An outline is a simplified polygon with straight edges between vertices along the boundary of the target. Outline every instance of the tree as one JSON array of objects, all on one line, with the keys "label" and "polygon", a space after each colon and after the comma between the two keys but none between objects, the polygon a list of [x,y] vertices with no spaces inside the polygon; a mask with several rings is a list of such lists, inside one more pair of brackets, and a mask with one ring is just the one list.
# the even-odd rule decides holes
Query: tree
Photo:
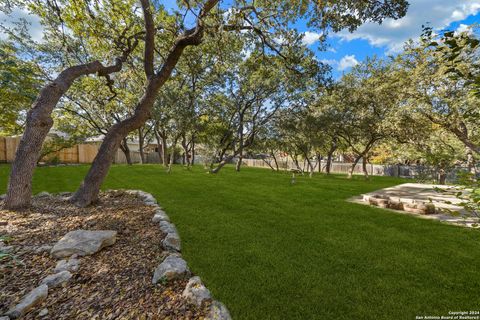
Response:
[{"label": "tree", "polygon": [[[11,170],[5,206],[12,209],[26,206],[30,203],[32,175],[44,141],[53,124],[51,114],[59,101],[76,80],[85,75],[96,74],[107,79],[107,83],[111,82],[110,74],[120,71],[123,64],[138,43],[133,25],[132,15],[118,15],[116,6],[106,0],[105,6],[101,8],[79,3],[72,4],[62,1],[60,5],[56,2],[19,1],[20,4],[39,16],[45,29],[45,43],[35,46],[28,42],[25,32],[15,35],[15,30],[8,30],[11,38],[23,45],[30,45],[30,50],[38,55],[46,54],[53,58],[48,64],[61,59],[53,49],[59,47],[68,52],[63,58],[66,66],[55,78],[42,88],[26,117],[26,128],[19,145]],[[113,64],[104,65],[112,55],[103,50],[103,56],[99,48],[107,41],[115,44],[115,48],[110,48],[117,56]],[[113,21],[125,26],[121,31],[116,28],[114,33],[110,28]],[[65,34],[65,26],[69,26],[72,35]],[[82,52],[87,52],[81,57]]]},{"label": "tree", "polygon": [[[338,1],[334,3],[311,1],[287,1],[280,3],[235,3],[228,8],[231,15],[227,22],[214,8],[219,4],[219,0],[208,0],[199,5],[186,5],[186,12],[195,10],[196,24],[193,28],[184,28],[184,23],[166,25],[174,32],[157,32],[157,24],[167,21],[166,12],[159,7],[153,7],[148,0],[141,0],[145,28],[131,34],[132,26],[138,26],[138,16],[132,8],[137,8],[132,2],[106,1],[100,5],[93,5],[89,2],[71,2],[65,0],[58,3],[33,1],[29,8],[39,9],[43,17],[52,17],[47,23],[54,22],[51,31],[57,34],[66,28],[81,35],[90,34],[88,41],[94,48],[100,48],[107,52],[112,43],[121,48],[121,54],[114,65],[106,67],[98,61],[80,65],[72,69],[66,69],[53,84],[43,90],[27,120],[27,128],[18,154],[27,156],[29,152],[36,155],[52,123],[49,116],[58,101],[74,80],[80,76],[96,72],[103,77],[119,70],[132,49],[132,41],[140,33],[144,41],[144,69],[147,80],[144,92],[137,105],[133,116],[112,126],[106,135],[98,154],[82,184],[72,199],[77,205],[86,206],[96,199],[100,186],[108,171],[115,152],[124,138],[132,131],[142,126],[150,115],[155,96],[169,78],[186,47],[200,44],[205,31],[246,31],[260,40],[265,47],[281,55],[289,47],[287,41],[275,46],[273,39],[288,39],[294,37],[287,29],[288,25],[300,18],[308,18],[311,26],[325,31],[330,30],[337,31],[343,28],[354,29],[365,21],[381,22],[385,17],[399,18],[405,14],[408,4],[403,0],[388,0],[371,2],[366,0],[352,2],[348,0]],[[6,203],[10,207],[17,207],[28,204],[33,166],[30,157],[17,157],[13,167]],[[155,72],[156,49],[155,40],[156,36],[160,37],[170,35],[172,45],[162,60],[160,68]],[[116,26],[126,26],[125,30],[113,34],[122,36],[108,41],[99,41],[95,35],[112,35],[111,29],[117,31]],[[103,14],[113,7],[113,15]],[[127,21],[116,23],[124,17]],[[117,10],[120,5],[125,10]],[[48,9],[41,11],[44,5]],[[43,96],[51,98],[43,100]]]},{"label": "tree", "polygon": [[390,64],[375,58],[366,61],[353,68],[351,72],[343,77],[340,83],[330,95],[327,105],[334,109],[330,112],[336,117],[335,122],[341,124],[336,131],[338,135],[348,146],[355,156],[349,175],[351,177],[358,162],[362,159],[362,167],[365,177],[368,178],[367,164],[372,148],[380,141],[391,135],[392,130],[391,121],[394,117],[394,111],[397,106],[398,101],[397,80],[391,76]]},{"label": "tree", "polygon": [[25,116],[28,109],[35,99],[35,95],[42,83],[38,69],[33,62],[23,60],[18,56],[22,54],[19,49],[15,47],[13,43],[2,40],[0,40],[0,131],[0,135],[14,135],[18,134],[23,130],[25,123]]},{"label": "tree", "polygon": [[422,36],[420,44],[416,45],[412,42],[408,43],[403,54],[397,58],[398,78],[403,81],[402,85],[405,103],[411,112],[427,119],[433,123],[438,125],[455,136],[469,149],[477,154],[480,154],[480,107],[480,96],[471,93],[471,85],[475,85],[475,78],[479,71],[478,62],[478,41],[465,33],[455,35],[452,31],[436,37],[431,30],[427,28]]}]

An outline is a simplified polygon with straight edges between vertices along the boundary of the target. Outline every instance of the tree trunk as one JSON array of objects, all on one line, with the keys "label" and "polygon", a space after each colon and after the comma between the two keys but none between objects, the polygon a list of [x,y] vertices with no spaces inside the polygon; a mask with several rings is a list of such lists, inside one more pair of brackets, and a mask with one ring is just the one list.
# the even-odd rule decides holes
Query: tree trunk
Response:
[{"label": "tree trunk", "polygon": [[110,128],[90,169],[80,187],[72,197],[72,201],[78,206],[84,207],[97,200],[100,187],[108,172],[112,162],[114,154],[117,150],[122,139],[127,136],[129,132],[139,128],[148,120],[158,92],[160,89],[170,77],[184,50],[187,46],[200,45],[203,37],[204,26],[203,20],[210,11],[218,4],[218,0],[207,0],[203,6],[197,18],[197,22],[195,27],[186,31],[176,39],[168,54],[165,58],[162,66],[156,74],[154,66],[155,46],[155,39],[156,27],[152,16],[150,2],[145,0],[140,0],[144,15],[145,25],[145,30],[144,69],[146,76],[147,82],[144,94],[137,105],[133,116],[124,120]]},{"label": "tree trunk", "polygon": [[15,160],[12,165],[7,194],[5,201],[5,207],[11,209],[15,209],[29,206],[31,195],[31,185],[34,170],[42,148],[43,143],[47,135],[53,124],[51,114],[62,96],[66,93],[76,79],[84,75],[96,73],[103,75],[115,72],[120,71],[122,66],[122,60],[117,59],[116,64],[109,67],[104,67],[101,63],[97,61],[90,63],[71,67],[61,72],[55,80],[44,87],[40,92],[31,109],[27,115],[26,128],[16,152]]},{"label": "tree trunk", "polygon": [[304,154],[306,162],[307,162],[308,169],[306,170],[309,172],[309,176],[310,178],[312,177],[314,172],[314,168],[307,154]]},{"label": "tree trunk", "polygon": [[191,158],[191,165],[194,166],[195,164],[195,137],[192,137],[192,141],[191,154],[192,155]]},{"label": "tree trunk", "polygon": [[243,152],[240,152],[239,156],[238,157],[237,163],[236,164],[236,168],[235,168],[238,173],[240,171],[243,159]]},{"label": "tree trunk", "polygon": [[438,181],[440,185],[445,185],[446,181],[446,179],[447,175],[446,172],[443,168],[439,170],[438,175]]},{"label": "tree trunk", "polygon": [[175,138],[172,145],[172,149],[170,154],[170,158],[168,166],[167,173],[170,173],[175,160],[175,151],[177,143],[177,138]]},{"label": "tree trunk", "polygon": [[358,155],[355,159],[348,174],[348,178],[350,179],[354,176],[353,175],[355,168],[358,163],[360,159],[361,157],[362,159],[362,155]]},{"label": "tree trunk", "polygon": [[143,131],[144,127],[143,126],[138,129],[139,146],[139,150],[141,162],[142,164],[146,163],[145,159],[144,148],[144,136]]},{"label": "tree trunk", "polygon": [[276,170],[277,172],[279,171],[279,167],[278,162],[276,158],[275,154],[272,150],[271,154],[273,158],[275,165]]},{"label": "tree trunk", "polygon": [[122,141],[121,145],[120,143],[120,148],[124,154],[126,158],[126,160],[128,165],[132,165],[131,155],[130,150],[128,144],[128,142],[126,138],[125,137]]},{"label": "tree trunk", "polygon": [[211,173],[215,174],[219,172],[225,165],[235,157],[235,155],[231,155],[226,157],[219,163],[217,167],[211,169],[210,172]]},{"label": "tree trunk", "polygon": [[476,166],[475,159],[472,153],[472,150],[468,147],[466,147],[467,166],[468,169],[467,169],[470,174],[473,175],[473,179],[477,178],[476,177],[477,171]]},{"label": "tree trunk", "polygon": [[331,171],[332,161],[333,155],[337,148],[337,144],[336,139],[335,137],[329,150],[327,156],[326,170],[326,174],[329,175]]},{"label": "tree trunk", "polygon": [[109,170],[115,154],[122,140],[132,131],[142,126],[150,116],[150,111],[154,103],[157,92],[154,81],[149,80],[146,91],[138,104],[134,115],[112,126],[107,133],[93,162],[88,173],[76,193],[72,196],[72,200],[77,206],[84,207],[97,200],[100,187]]},{"label": "tree trunk", "polygon": [[368,181],[369,177],[367,166],[367,157],[365,156],[363,157],[362,158],[362,167],[366,181],[367,179]]}]

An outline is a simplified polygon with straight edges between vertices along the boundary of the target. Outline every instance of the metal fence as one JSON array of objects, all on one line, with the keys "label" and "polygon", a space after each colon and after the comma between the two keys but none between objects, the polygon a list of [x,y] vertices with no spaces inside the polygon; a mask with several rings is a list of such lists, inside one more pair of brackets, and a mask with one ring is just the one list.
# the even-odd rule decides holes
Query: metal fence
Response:
[{"label": "metal fence", "polygon": [[[376,176],[385,176],[409,178],[425,181],[433,181],[437,179],[439,173],[438,169],[431,167],[420,165],[390,165],[368,164],[366,168],[369,175]],[[255,167],[271,169],[276,168],[275,161],[268,159],[243,159],[243,165],[250,167]],[[341,173],[345,174],[349,173],[352,167],[353,163],[349,163],[331,162],[330,173]],[[457,166],[447,173],[446,181],[452,182],[457,180],[459,172],[465,172],[468,168],[460,166]],[[298,169],[296,164],[292,161],[287,159],[282,159],[277,162],[280,170],[285,170]],[[320,161],[318,164],[316,160],[312,160],[311,162],[314,168],[314,172],[326,172],[326,161]],[[309,172],[308,162],[304,161],[298,163],[300,169],[305,172]],[[361,163],[358,163],[355,167],[353,171],[354,174],[363,174],[363,168]],[[476,171],[480,173],[480,168]]]}]

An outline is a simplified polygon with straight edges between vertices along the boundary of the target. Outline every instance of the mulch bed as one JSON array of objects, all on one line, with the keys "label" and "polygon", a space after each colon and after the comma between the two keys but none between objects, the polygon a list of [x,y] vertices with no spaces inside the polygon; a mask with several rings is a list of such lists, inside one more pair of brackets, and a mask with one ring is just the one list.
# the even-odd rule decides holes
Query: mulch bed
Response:
[{"label": "mulch bed", "polygon": [[48,308],[48,319],[198,319],[204,317],[207,307],[200,309],[186,303],[181,296],[187,280],[182,280],[154,285],[151,282],[154,270],[166,254],[161,246],[162,234],[157,225],[151,222],[154,212],[154,208],[144,205],[142,201],[131,195],[118,191],[102,193],[97,205],[86,208],[78,208],[69,203],[66,197],[60,195],[34,198],[30,209],[20,212],[14,212],[2,209],[0,200],[0,236],[9,236],[8,245],[14,245],[13,257],[0,258],[0,315],[4,313],[24,295],[37,286],[44,277],[53,273],[57,261],[51,257],[48,252],[35,253],[35,249],[42,245],[53,245],[67,232],[78,229],[99,230],[117,230],[117,242],[92,256],[80,257],[80,270],[73,273],[73,278],[62,287],[50,289],[46,300],[23,318],[28,319],[38,318],[38,312],[44,308]]}]

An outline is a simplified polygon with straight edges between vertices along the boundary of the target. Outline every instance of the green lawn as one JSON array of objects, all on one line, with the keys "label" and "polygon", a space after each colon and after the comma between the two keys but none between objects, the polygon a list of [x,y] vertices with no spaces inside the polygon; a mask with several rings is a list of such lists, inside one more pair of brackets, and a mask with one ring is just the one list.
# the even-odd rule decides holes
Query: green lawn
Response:
[{"label": "green lawn", "polygon": [[[295,185],[290,185],[290,177],[285,174],[276,174],[264,169],[244,169],[240,174],[228,167],[217,175],[207,175],[199,166],[191,172],[176,166],[169,175],[159,166],[149,165],[113,166],[104,188],[143,189],[156,197],[178,227],[183,243],[183,252],[192,270],[202,278],[215,297],[226,304],[235,319],[414,319],[416,315],[446,315],[450,311],[478,310],[480,305],[480,275],[478,271],[480,259],[480,232],[412,217],[344,201],[349,197],[399,183],[398,179],[376,177],[366,183],[360,176],[348,181],[344,176],[300,177]],[[34,186],[35,192],[46,190],[51,192],[74,191],[88,167],[39,168],[36,172]],[[8,166],[0,166],[0,193],[4,193],[7,180]]]}]

